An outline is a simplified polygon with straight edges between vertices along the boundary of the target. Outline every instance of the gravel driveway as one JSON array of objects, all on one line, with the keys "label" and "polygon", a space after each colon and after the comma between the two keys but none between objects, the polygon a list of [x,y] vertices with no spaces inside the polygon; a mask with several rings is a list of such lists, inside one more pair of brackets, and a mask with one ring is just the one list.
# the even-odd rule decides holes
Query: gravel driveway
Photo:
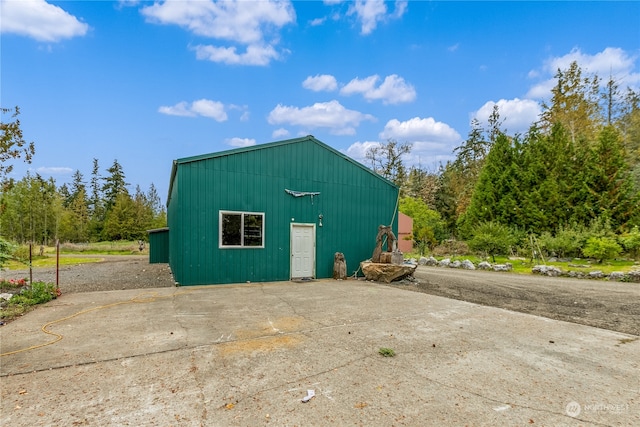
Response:
[{"label": "gravel driveway", "polygon": [[419,266],[414,275],[417,281],[412,284],[391,284],[391,286],[470,302],[565,321],[636,335],[640,335],[640,284],[594,280],[561,278],[480,271],[471,271],[446,268]]},{"label": "gravel driveway", "polygon": [[[176,286],[168,264],[149,264],[148,255],[103,255],[93,257],[101,261],[61,266],[59,272],[59,286],[63,295],[72,293],[131,289],[154,288]],[[55,267],[50,268],[33,268],[33,281],[56,282],[56,274]],[[29,277],[29,269],[22,270],[9,270],[0,272],[0,279],[19,278]]]}]

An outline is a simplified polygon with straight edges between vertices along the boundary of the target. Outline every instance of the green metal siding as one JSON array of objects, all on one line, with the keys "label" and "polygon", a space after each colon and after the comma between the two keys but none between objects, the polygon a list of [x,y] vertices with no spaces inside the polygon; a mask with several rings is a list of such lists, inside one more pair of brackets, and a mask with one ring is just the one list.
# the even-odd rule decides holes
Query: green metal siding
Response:
[{"label": "green metal siding", "polygon": [[149,263],[169,263],[169,228],[161,228],[163,229],[150,230],[148,231],[149,235]]},{"label": "green metal siding", "polygon": [[[176,281],[184,285],[250,282],[286,280],[290,279],[290,223],[316,223],[316,278],[331,277],[334,252],[343,252],[347,261],[348,273],[353,274],[361,261],[370,258],[374,248],[378,225],[393,222],[393,228],[397,233],[397,217],[395,213],[399,189],[363,166],[311,137],[298,139],[177,161],[173,170],[168,210],[170,233],[170,262]],[[265,216],[264,248],[218,249],[219,210],[254,212],[263,212]],[[284,189],[322,193],[312,199],[308,196],[296,198],[286,193]],[[319,215],[323,215],[322,227],[319,226]]]}]

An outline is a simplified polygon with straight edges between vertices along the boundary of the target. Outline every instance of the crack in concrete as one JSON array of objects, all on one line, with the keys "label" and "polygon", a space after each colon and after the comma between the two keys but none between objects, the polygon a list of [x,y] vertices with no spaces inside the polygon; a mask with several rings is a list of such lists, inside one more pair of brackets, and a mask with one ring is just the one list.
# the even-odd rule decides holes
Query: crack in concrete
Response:
[{"label": "crack in concrete", "polygon": [[267,292],[265,289],[264,284],[260,284],[260,288],[264,296],[269,296],[274,297],[286,305],[293,313],[295,315],[304,319],[308,321],[319,325],[324,327],[328,326],[314,319],[309,318],[305,315],[299,313],[295,306],[290,302],[281,296],[277,294],[271,292]]}]

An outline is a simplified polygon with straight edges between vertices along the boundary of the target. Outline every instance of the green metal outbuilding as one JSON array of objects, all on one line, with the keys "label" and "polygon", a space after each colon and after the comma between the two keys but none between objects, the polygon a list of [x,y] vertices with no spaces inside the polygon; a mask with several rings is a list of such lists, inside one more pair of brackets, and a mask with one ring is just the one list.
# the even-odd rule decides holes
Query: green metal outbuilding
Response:
[{"label": "green metal outbuilding", "polygon": [[172,167],[167,205],[169,253],[169,262],[175,281],[181,285],[194,285],[275,281],[332,277],[334,254],[341,251],[345,256],[348,276],[358,270],[360,262],[372,257],[379,225],[390,225],[397,236],[398,187],[361,164],[311,136],[293,139],[175,160]]},{"label": "green metal outbuilding", "polygon": [[148,230],[149,238],[149,263],[169,263],[169,229],[165,227],[163,228]]}]

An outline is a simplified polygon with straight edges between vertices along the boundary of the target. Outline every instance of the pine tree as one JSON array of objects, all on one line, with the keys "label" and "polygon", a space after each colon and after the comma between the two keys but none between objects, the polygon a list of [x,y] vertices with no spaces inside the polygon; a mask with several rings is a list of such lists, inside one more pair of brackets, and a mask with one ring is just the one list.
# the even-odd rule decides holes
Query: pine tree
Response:
[{"label": "pine tree", "polygon": [[619,132],[611,126],[605,126],[600,133],[598,140],[592,151],[593,159],[591,163],[591,169],[587,178],[590,192],[594,200],[594,207],[598,216],[603,216],[612,220],[612,226],[619,229],[627,224],[638,207],[639,199],[638,194],[634,192],[628,165],[625,160],[624,150]]},{"label": "pine tree", "polygon": [[104,182],[102,189],[104,196],[104,204],[107,212],[113,207],[117,198],[121,194],[129,195],[127,188],[128,184],[125,180],[125,175],[122,167],[116,159],[113,163],[111,167],[107,169],[108,175],[107,177],[103,178]]},{"label": "pine tree", "polygon": [[504,134],[500,133],[488,154],[474,190],[469,207],[465,213],[460,217],[458,222],[460,230],[464,236],[468,237],[475,226],[480,223],[495,221],[507,221],[511,214],[515,201],[512,191],[514,183],[512,174],[515,155],[510,138]]},{"label": "pine tree", "polygon": [[134,203],[128,193],[121,192],[117,195],[112,207],[107,212],[101,237],[105,240],[129,240],[136,239],[139,235],[140,231],[136,227],[135,218],[135,212],[136,208]]},{"label": "pine tree", "polygon": [[101,239],[102,232],[106,213],[102,196],[102,188],[100,183],[102,179],[99,168],[99,160],[93,157],[93,163],[90,184],[90,188],[91,192],[88,205],[89,211],[89,239],[92,241],[97,241]]}]

